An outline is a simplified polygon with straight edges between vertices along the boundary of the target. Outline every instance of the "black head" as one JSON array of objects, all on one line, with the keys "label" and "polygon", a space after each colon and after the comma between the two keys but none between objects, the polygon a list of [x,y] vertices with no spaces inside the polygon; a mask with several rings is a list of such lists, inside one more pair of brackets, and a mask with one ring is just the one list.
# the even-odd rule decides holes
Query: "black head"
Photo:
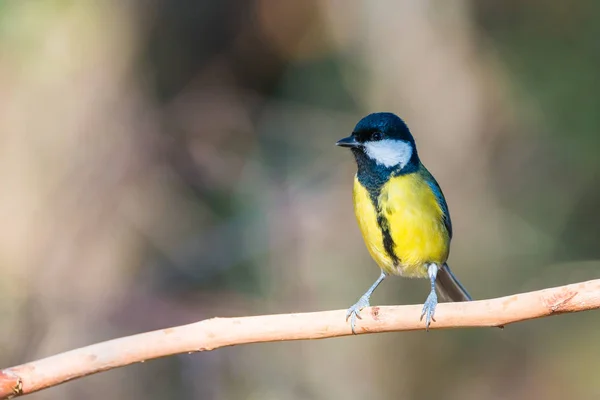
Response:
[{"label": "black head", "polygon": [[415,142],[413,137],[404,121],[393,113],[373,113],[360,120],[354,129],[352,135],[337,142],[338,146],[350,148],[355,156],[359,169],[369,168],[373,169],[401,171],[406,169],[411,170],[415,169],[419,162]]}]

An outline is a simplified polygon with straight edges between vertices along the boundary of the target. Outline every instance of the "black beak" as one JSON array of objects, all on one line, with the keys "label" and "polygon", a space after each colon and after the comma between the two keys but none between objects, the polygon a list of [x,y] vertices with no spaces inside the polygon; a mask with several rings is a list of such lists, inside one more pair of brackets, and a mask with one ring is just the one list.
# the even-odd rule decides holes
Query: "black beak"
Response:
[{"label": "black beak", "polygon": [[356,140],[353,136],[349,136],[340,140],[336,143],[337,146],[350,148],[354,148],[360,146],[360,143],[356,141]]}]

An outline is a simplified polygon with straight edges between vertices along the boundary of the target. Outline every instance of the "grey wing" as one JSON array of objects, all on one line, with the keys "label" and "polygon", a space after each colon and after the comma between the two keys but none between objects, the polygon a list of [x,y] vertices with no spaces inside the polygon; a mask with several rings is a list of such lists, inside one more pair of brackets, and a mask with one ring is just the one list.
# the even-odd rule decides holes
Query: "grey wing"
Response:
[{"label": "grey wing", "polygon": [[425,169],[427,177],[427,182],[435,196],[444,214],[443,221],[447,230],[451,239],[453,234],[452,229],[452,225],[449,210],[445,198],[441,189],[439,185],[433,176]]}]

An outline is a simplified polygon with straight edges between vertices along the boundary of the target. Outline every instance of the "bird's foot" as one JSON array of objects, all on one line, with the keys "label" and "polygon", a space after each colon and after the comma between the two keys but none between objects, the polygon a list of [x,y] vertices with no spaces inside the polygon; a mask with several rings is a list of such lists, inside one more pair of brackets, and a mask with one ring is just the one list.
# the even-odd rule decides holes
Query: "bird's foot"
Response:
[{"label": "bird's foot", "polygon": [[369,298],[363,295],[356,303],[347,310],[346,317],[346,322],[350,318],[351,329],[353,334],[356,334],[355,329],[356,318],[361,319],[360,312],[363,308],[370,306]]},{"label": "bird's foot", "polygon": [[428,332],[431,320],[435,321],[434,316],[435,310],[438,302],[437,297],[435,291],[431,291],[424,304],[421,316],[421,321],[425,315],[426,319],[426,329]]}]

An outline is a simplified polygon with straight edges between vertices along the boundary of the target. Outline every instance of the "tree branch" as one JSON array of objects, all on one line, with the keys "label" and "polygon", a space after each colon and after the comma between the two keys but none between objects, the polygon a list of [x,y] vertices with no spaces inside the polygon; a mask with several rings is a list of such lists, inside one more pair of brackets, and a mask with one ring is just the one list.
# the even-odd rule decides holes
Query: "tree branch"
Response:
[{"label": "tree branch", "polygon": [[[227,346],[251,343],[328,338],[351,335],[350,325],[345,321],[345,310],[289,314],[233,318],[215,318],[191,324],[125,337],[81,348],[0,371],[0,399],[27,394],[92,374],[143,361],[176,354],[211,350]],[[559,287],[487,300],[464,303],[439,303],[431,329],[504,326],[511,323],[563,313],[576,312],[600,308],[600,279]],[[421,305],[373,307],[362,311],[363,319],[357,322],[357,334],[398,331],[424,330],[424,322],[420,321]]]}]

